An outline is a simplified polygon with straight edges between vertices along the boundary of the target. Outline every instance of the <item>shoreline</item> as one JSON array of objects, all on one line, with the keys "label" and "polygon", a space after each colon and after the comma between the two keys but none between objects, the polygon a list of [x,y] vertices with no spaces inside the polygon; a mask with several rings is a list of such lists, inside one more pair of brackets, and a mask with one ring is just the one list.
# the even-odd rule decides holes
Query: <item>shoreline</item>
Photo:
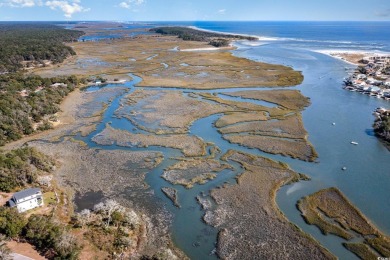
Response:
[{"label": "shoreline", "polygon": [[390,53],[388,52],[375,52],[371,51],[349,50],[335,50],[330,49],[326,50],[309,50],[311,51],[329,56],[339,60],[341,60],[351,65],[358,66],[364,64],[357,62],[361,59],[368,56],[389,55],[390,55]]},{"label": "shoreline", "polygon": [[[246,37],[250,37],[257,38],[257,40],[259,40],[263,39],[263,38],[256,35],[250,35],[246,34],[234,33],[223,32],[211,30],[200,28],[196,26],[184,26],[187,28],[193,29],[195,30],[207,32],[220,34],[223,35],[237,35]],[[268,39],[267,37],[264,38]],[[270,37],[269,39],[271,39]]]},{"label": "shoreline", "polygon": [[208,47],[200,48],[184,49],[179,50],[179,51],[184,52],[197,52],[208,51],[212,51],[229,50],[233,50],[237,48],[232,45],[231,43],[229,46],[225,47]]}]

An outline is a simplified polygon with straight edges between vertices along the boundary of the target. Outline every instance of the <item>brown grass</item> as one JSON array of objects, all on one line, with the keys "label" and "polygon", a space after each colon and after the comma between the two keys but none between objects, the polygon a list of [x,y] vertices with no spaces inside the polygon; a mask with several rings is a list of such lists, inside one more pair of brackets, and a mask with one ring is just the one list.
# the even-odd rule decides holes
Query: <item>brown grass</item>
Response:
[{"label": "brown grass", "polygon": [[267,153],[278,154],[295,158],[306,161],[313,161],[317,158],[317,154],[312,146],[307,142],[305,140],[299,139],[296,140],[292,139],[291,140],[272,137],[273,136],[251,135],[252,134],[244,135],[236,135],[225,135],[222,137],[232,143],[236,143],[247,147],[254,148],[258,149]]},{"label": "brown grass", "polygon": [[115,143],[119,146],[130,147],[142,147],[157,146],[173,148],[181,150],[184,155],[189,157],[198,156],[202,156],[206,154],[206,145],[199,137],[186,135],[183,134],[160,136],[152,134],[149,135],[145,134],[134,134],[124,130],[118,130],[111,127],[107,125],[105,130],[95,136],[92,140],[97,143],[104,145],[110,145]]},{"label": "brown grass", "polygon": [[239,162],[245,171],[237,178],[237,185],[227,184],[220,188],[212,190],[211,194],[216,203],[215,209],[208,210],[204,218],[208,223],[220,229],[217,248],[218,256],[223,259],[251,259],[255,256],[259,259],[285,259],[287,255],[289,259],[333,259],[333,256],[312,239],[308,237],[287,221],[280,212],[275,202],[276,192],[280,187],[299,175],[284,165],[266,158],[243,153],[231,150],[223,156],[223,160]]},{"label": "brown grass", "polygon": [[[139,36],[141,37],[93,42],[79,42],[70,44],[78,55],[69,59],[61,65],[56,65],[55,71],[52,66],[35,70],[34,72],[43,76],[68,75],[74,74],[82,76],[95,75],[116,75],[113,77],[121,77],[128,73],[134,73],[144,79],[138,86],[165,87],[177,87],[203,89],[262,86],[287,86],[299,84],[303,78],[302,74],[287,67],[256,62],[233,56],[229,51],[199,52],[192,52],[170,51],[177,46],[181,49],[187,49],[209,47],[207,43],[186,41],[170,36]],[[161,63],[166,63],[170,67],[166,68]],[[207,76],[203,76],[202,72],[208,72]],[[190,66],[181,66],[182,62]],[[157,54],[153,59],[147,59]]]},{"label": "brown grass", "polygon": [[355,232],[363,236],[365,244],[354,244],[348,243],[344,245],[353,252],[358,255],[368,257],[367,259],[371,259],[372,255],[379,253],[376,257],[382,256],[385,257],[390,255],[390,238],[381,233],[357,208],[353,206],[343,194],[336,188],[328,188],[308,196],[302,199],[298,202],[298,207],[307,223],[318,226],[324,234],[332,233],[346,239],[356,238]]},{"label": "brown grass", "polygon": [[267,115],[263,112],[233,112],[229,113],[226,113],[216,121],[215,126],[219,128],[229,125],[244,122],[259,121],[263,121],[267,120]]},{"label": "brown grass", "polygon": [[303,96],[300,91],[296,90],[270,90],[264,91],[254,90],[252,91],[242,91],[230,93],[225,93],[226,95],[246,98],[266,101],[268,102],[275,103],[287,109],[294,110],[301,110],[310,105],[309,98]]},{"label": "brown grass", "polygon": [[283,120],[272,120],[264,121],[248,122],[231,126],[229,126],[219,129],[222,134],[243,133],[245,132],[250,133],[255,133],[260,135],[278,137],[298,139],[305,139],[307,134],[304,128],[304,126],[300,115],[293,115],[295,116],[290,116]]},{"label": "brown grass", "polygon": [[378,259],[378,255],[371,250],[370,247],[365,244],[361,243],[343,243],[344,247],[348,249],[348,250],[352,252],[356,255],[361,259],[368,260],[376,260]]},{"label": "brown grass", "polygon": [[[123,106],[115,114],[126,117],[139,127],[158,134],[167,133],[187,133],[192,122],[200,118],[206,117],[210,115],[227,111],[231,108],[217,104],[210,104],[210,103],[189,97],[184,96],[182,92],[178,91],[162,91],[138,89],[127,96]],[[131,114],[125,111],[128,110],[127,106],[131,106]],[[149,124],[154,124],[154,126],[149,126]]]},{"label": "brown grass", "polygon": [[203,184],[210,180],[215,178],[217,173],[225,169],[232,168],[227,164],[221,164],[218,160],[199,158],[194,159],[188,159],[180,161],[166,169],[161,177],[173,184],[177,184],[185,186],[187,188],[192,188],[195,183]]}]

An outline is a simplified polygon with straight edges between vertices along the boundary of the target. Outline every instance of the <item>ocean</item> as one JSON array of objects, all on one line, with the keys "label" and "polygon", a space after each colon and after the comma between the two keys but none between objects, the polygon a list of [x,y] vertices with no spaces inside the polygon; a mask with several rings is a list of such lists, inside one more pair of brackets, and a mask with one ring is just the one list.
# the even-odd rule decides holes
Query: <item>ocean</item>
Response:
[{"label": "ocean", "polygon": [[315,50],[352,50],[363,51],[390,52],[390,22],[173,22],[171,23],[159,22],[155,24],[191,26],[206,30],[229,33],[233,33],[249,35],[260,37],[264,43],[275,42],[275,41],[287,46]]}]

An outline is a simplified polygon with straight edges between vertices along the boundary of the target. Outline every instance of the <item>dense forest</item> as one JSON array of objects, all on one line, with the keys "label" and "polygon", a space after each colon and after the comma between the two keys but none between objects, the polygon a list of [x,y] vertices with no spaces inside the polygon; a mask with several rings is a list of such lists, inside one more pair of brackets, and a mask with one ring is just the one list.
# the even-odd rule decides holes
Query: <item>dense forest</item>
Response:
[{"label": "dense forest", "polygon": [[[47,23],[0,23],[0,146],[10,141],[16,140],[37,130],[43,130],[51,127],[48,121],[49,117],[59,111],[58,105],[68,93],[72,91],[79,83],[77,77],[42,78],[38,76],[24,76],[20,71],[23,67],[23,63],[31,62],[35,65],[43,63],[43,60],[48,60],[54,63],[62,62],[67,57],[76,53],[69,47],[63,43],[77,40],[84,33],[79,31],[69,30]],[[64,85],[52,86],[55,83],[64,83]]]},{"label": "dense forest", "polygon": [[46,60],[56,63],[61,62],[70,55],[75,55],[74,51],[70,47],[65,45],[64,42],[76,41],[84,32],[73,30],[68,30],[61,27],[50,24],[42,23],[0,23],[0,74],[8,72],[13,72],[17,71],[23,67],[22,63],[26,61],[31,62],[41,63]]},{"label": "dense forest", "polygon": [[165,35],[175,35],[182,39],[186,41],[200,41],[207,42],[211,45],[218,47],[228,46],[230,42],[229,40],[256,40],[256,38],[254,37],[238,35],[217,33],[204,31],[194,29],[185,27],[159,27],[150,29],[151,32],[153,32]]},{"label": "dense forest", "polygon": [[55,160],[33,148],[27,147],[23,147],[7,152],[0,152],[0,191],[5,192],[9,192],[18,188],[20,189],[32,184],[37,184],[38,178],[41,175],[49,174],[53,169],[55,165]]},{"label": "dense forest", "polygon": [[[30,134],[37,130],[44,130],[51,127],[47,120],[49,116],[59,111],[59,104],[68,93],[74,90],[79,81],[75,76],[50,78],[43,78],[34,75],[26,76],[20,73],[12,73],[8,74],[0,75],[0,146],[8,142],[19,139],[24,135]],[[55,83],[63,83],[67,85],[51,86]],[[35,123],[40,123],[36,129],[33,128]]]}]

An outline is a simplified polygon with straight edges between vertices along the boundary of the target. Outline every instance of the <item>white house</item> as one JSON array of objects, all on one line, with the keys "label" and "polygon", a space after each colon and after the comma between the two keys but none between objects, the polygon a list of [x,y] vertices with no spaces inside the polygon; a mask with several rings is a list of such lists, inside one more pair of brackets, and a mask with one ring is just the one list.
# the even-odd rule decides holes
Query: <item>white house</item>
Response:
[{"label": "white house", "polygon": [[56,88],[59,87],[67,87],[67,84],[63,83],[55,83],[49,86]]},{"label": "white house", "polygon": [[16,207],[19,213],[25,212],[26,211],[43,205],[44,204],[41,190],[38,188],[32,188],[24,190],[15,193],[12,198],[8,201],[10,207]]}]

